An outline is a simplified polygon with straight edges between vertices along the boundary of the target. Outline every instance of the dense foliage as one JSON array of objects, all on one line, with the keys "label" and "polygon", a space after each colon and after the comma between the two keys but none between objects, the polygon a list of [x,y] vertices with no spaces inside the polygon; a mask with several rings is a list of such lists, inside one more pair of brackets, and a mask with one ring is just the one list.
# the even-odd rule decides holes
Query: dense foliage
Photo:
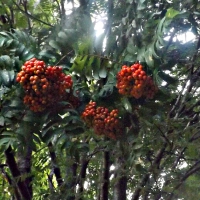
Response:
[{"label": "dense foliage", "polygon": [[[200,39],[199,35],[200,9],[198,0],[177,1],[161,0],[157,1],[151,0],[66,0],[28,0],[1,0],[0,5],[0,199],[33,200],[54,199],[77,200],[92,199],[105,200],[112,199],[116,200],[129,199],[135,200],[144,199],[166,200],[179,199],[196,199],[200,198],[198,187],[200,165],[199,120],[200,105],[199,90],[200,63],[199,58]],[[98,29],[99,20],[103,26],[102,30]]]}]

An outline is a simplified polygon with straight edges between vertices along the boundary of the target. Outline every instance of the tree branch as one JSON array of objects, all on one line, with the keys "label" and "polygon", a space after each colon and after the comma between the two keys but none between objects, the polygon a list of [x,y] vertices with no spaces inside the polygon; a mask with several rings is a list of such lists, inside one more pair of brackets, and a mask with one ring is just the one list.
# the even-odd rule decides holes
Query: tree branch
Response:
[{"label": "tree branch", "polygon": [[158,167],[162,158],[163,158],[164,153],[167,146],[167,144],[166,142],[163,146],[163,148],[159,150],[152,164],[149,168],[147,172],[143,177],[140,182],[138,187],[136,189],[132,197],[132,200],[138,200],[140,195],[140,193],[142,189],[146,184],[149,179],[151,173],[154,168],[154,167]]},{"label": "tree branch", "polygon": [[32,31],[30,18],[28,16],[29,13],[28,12],[27,3],[29,2],[26,0],[23,1],[24,12],[26,13],[27,17],[28,27],[30,35]]},{"label": "tree branch", "polygon": [[27,13],[22,9],[20,7],[14,0],[12,1],[14,5],[15,4],[19,10],[30,18],[44,24],[48,26],[53,27],[52,25],[45,22],[35,17],[28,13]]},{"label": "tree branch", "polygon": [[[10,16],[8,12],[7,13],[5,9],[5,13],[9,22],[11,30],[12,29],[14,28],[14,14],[13,10],[11,6],[8,6],[8,7],[10,11]],[[4,7],[6,7],[6,5],[2,2],[1,2]]]},{"label": "tree branch", "polygon": [[110,160],[110,153],[107,151],[105,151],[104,154],[103,169],[103,170],[102,179],[103,177],[101,189],[100,200],[108,200],[108,195],[109,191],[108,193],[109,187],[109,176]]},{"label": "tree branch", "polygon": [[53,168],[48,176],[48,181],[50,190],[53,191],[54,189],[53,180],[52,182],[54,172]]},{"label": "tree branch", "polygon": [[[168,198],[165,200],[172,200],[172,199],[174,195],[175,190],[179,189],[180,186],[185,182],[187,178],[191,176],[193,174],[200,170],[200,166],[198,165],[200,162],[199,160],[198,162],[193,165],[185,174],[180,180],[180,181],[174,188],[172,192]],[[199,166],[196,166],[197,165]]]},{"label": "tree branch", "polygon": [[86,175],[86,171],[89,163],[89,159],[86,159],[86,156],[83,156],[81,160],[81,166],[80,173],[78,179],[79,186],[79,190],[78,194],[79,192],[80,198],[77,200],[82,200],[81,194],[83,193],[83,189],[84,189],[83,185]]},{"label": "tree branch", "polygon": [[63,182],[60,169],[57,165],[56,156],[55,152],[54,152],[52,143],[49,143],[48,146],[49,152],[51,159],[53,167],[53,169],[56,179],[57,182],[59,187],[63,184]]},{"label": "tree branch", "polygon": [[22,181],[21,180],[21,174],[18,168],[17,164],[13,155],[11,146],[10,145],[6,151],[5,150],[6,162],[10,170],[12,175],[15,179],[16,181],[17,179],[17,186],[23,198],[27,200],[31,200],[32,199],[26,184]]},{"label": "tree branch", "polygon": [[16,200],[21,200],[21,198],[17,188],[15,184],[14,182],[13,184],[13,182],[9,175],[4,169],[4,167],[8,166],[5,164],[0,164],[0,166],[1,172],[3,176],[7,181],[9,184],[14,190],[14,195]]}]

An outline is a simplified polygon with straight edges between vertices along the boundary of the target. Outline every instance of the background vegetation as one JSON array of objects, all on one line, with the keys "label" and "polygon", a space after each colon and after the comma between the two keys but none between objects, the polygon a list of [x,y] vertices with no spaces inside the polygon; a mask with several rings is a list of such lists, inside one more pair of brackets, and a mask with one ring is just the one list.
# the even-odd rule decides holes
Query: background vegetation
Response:
[{"label": "background vegetation", "polygon": [[[200,105],[199,90],[200,62],[199,58],[200,38],[199,34],[200,12],[200,5],[198,0],[177,1],[161,0],[78,0],[19,0],[1,0],[0,5],[0,199],[32,200],[55,199],[77,200],[92,199],[104,200],[111,199],[117,200],[128,199],[135,200],[144,199],[164,200],[181,199],[199,199],[200,157],[200,142],[199,119]],[[20,84],[16,80],[17,75],[21,70],[22,64],[34,57],[43,61],[49,66],[61,66],[64,73],[73,77],[73,87],[71,93],[66,89],[66,94],[73,96],[73,100],[69,99],[62,101],[54,102],[53,106],[45,108],[42,112],[33,112],[23,103],[24,91]],[[159,89],[153,99],[127,97],[119,94],[116,86],[118,73],[123,65],[130,66],[139,61],[146,72],[154,81]],[[121,136],[114,139],[107,137],[96,135],[94,130],[86,125],[81,115],[89,101],[96,102],[98,106],[102,106],[111,109],[118,109],[123,128]],[[104,30],[100,33],[96,25],[98,20],[102,20]]]}]

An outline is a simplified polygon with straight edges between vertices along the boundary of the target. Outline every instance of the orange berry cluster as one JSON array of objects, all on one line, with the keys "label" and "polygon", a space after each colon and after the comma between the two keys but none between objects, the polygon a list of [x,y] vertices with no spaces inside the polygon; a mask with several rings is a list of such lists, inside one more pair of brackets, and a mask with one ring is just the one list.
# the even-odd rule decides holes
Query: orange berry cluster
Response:
[{"label": "orange berry cluster", "polygon": [[121,135],[122,131],[122,125],[119,118],[118,111],[119,110],[115,109],[110,112],[109,112],[108,108],[102,107],[96,107],[96,102],[89,102],[84,111],[82,114],[82,118],[86,123],[86,124],[94,129],[95,134],[100,135],[104,135],[112,139],[117,139],[117,137]]},{"label": "orange berry cluster", "polygon": [[149,75],[148,77],[146,73],[143,69],[143,67],[141,64],[137,63],[135,65],[134,63],[131,67],[125,66],[127,65],[122,66],[122,69],[118,72],[117,77],[117,82],[116,87],[118,88],[118,92],[123,95],[130,97],[134,97],[137,99],[143,96],[147,98],[152,99],[154,96],[157,90],[151,77]]},{"label": "orange berry cluster", "polygon": [[92,127],[93,125],[94,115],[95,117],[96,111],[96,102],[91,102],[93,101],[89,102],[86,106],[84,111],[81,116],[82,118],[89,127]]},{"label": "orange berry cluster", "polygon": [[45,108],[62,99],[65,94],[65,90],[67,89],[71,89],[73,83],[71,77],[72,76],[66,75],[64,74],[61,67],[53,66],[46,67],[44,61],[37,60],[36,58],[32,58],[31,60],[25,62],[23,66],[22,65],[22,70],[17,74],[16,81],[20,83],[25,91],[24,102],[32,111],[37,112],[43,111]]}]

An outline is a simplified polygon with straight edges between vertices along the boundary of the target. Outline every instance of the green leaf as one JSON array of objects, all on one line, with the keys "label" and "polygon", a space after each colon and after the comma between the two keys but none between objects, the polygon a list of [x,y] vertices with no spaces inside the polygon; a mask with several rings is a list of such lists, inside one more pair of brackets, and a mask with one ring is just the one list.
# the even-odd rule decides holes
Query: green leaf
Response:
[{"label": "green leaf", "polygon": [[50,142],[55,135],[54,131],[51,129],[50,130],[45,133],[47,134],[44,134],[41,138],[41,140],[47,144]]},{"label": "green leaf", "polygon": [[82,73],[87,61],[88,57],[86,54],[86,56],[82,56],[78,55],[75,59],[73,64],[71,68],[70,67],[70,72],[75,72],[80,74]]},{"label": "green leaf", "polygon": [[89,152],[89,148],[90,150],[89,145],[90,144],[84,143],[80,143],[82,144],[78,144],[77,147],[79,151],[85,153]]},{"label": "green leaf", "polygon": [[26,50],[26,47],[23,45],[22,45],[18,48],[17,48],[15,53],[16,55],[20,55],[20,57],[22,53],[24,53],[22,52]]},{"label": "green leaf", "polygon": [[11,46],[14,41],[15,40],[11,39],[6,42],[6,47],[11,47]]},{"label": "green leaf", "polygon": [[44,135],[43,133],[42,140],[43,141],[46,143],[47,143],[53,139],[54,138],[62,137],[63,136],[65,132],[65,128],[63,127],[55,127],[57,128],[52,128],[48,130]]},{"label": "green leaf", "polygon": [[50,46],[58,50],[61,50],[61,48],[58,43],[59,42],[57,42],[54,40],[50,40],[49,43]]},{"label": "green leaf", "polygon": [[7,146],[12,145],[18,141],[18,140],[15,136],[16,134],[12,131],[3,131],[1,134],[0,142],[0,146],[5,145]]},{"label": "green leaf", "polygon": [[136,55],[128,54],[127,54],[124,59],[125,62],[135,62],[137,58],[137,56]]},{"label": "green leaf", "polygon": [[4,56],[0,56],[0,68],[3,69],[8,69],[6,70],[12,69],[13,65],[12,61],[10,57],[6,55],[2,55]]},{"label": "green leaf", "polygon": [[4,124],[5,120],[3,116],[0,116],[0,126],[4,126]]},{"label": "green leaf", "polygon": [[0,37],[0,47],[3,47],[6,41],[6,38],[2,37],[1,39]]},{"label": "green leaf", "polygon": [[7,32],[2,32],[4,31],[0,32],[0,35],[7,38],[12,38],[11,33]]},{"label": "green leaf", "polygon": [[171,76],[167,74],[162,71],[159,71],[158,74],[158,76],[161,76],[159,77],[168,83],[172,84],[178,81],[176,80],[178,79],[171,77]]},{"label": "green leaf", "polygon": [[1,134],[1,135],[6,136],[12,136],[13,137],[15,133],[12,131],[3,131]]},{"label": "green leaf", "polygon": [[30,60],[31,58],[35,57],[35,54],[32,53],[27,51],[28,52],[24,52],[22,56],[24,61]]},{"label": "green leaf", "polygon": [[156,58],[158,58],[160,57],[156,54],[155,49],[155,43],[152,44],[147,47],[149,48],[147,48],[152,55],[153,56]]},{"label": "green leaf", "polygon": [[95,63],[95,61],[96,57],[94,56],[90,56],[88,60],[87,58],[87,60],[84,67],[84,72],[87,79],[90,80],[93,78],[92,73],[92,67]]},{"label": "green leaf", "polygon": [[91,38],[89,38],[85,39],[85,40],[78,43],[78,54],[81,55],[86,55],[90,54],[91,49],[92,45],[92,41]]},{"label": "green leaf", "polygon": [[6,70],[0,70],[0,78],[2,82],[2,84],[6,86],[10,86],[10,79],[9,72]]},{"label": "green leaf", "polygon": [[138,144],[137,143],[133,145],[132,144],[132,149],[136,150],[141,148],[143,145],[142,143]]},{"label": "green leaf", "polygon": [[160,41],[161,40],[157,40],[155,44],[155,46],[158,51],[162,49],[164,46]]},{"label": "green leaf", "polygon": [[4,69],[5,70],[0,70],[0,83],[5,86],[7,87],[11,87],[13,84],[13,83],[15,76],[15,72],[13,70],[9,71]]},{"label": "green leaf", "polygon": [[39,137],[37,136],[39,135],[33,134],[32,136],[34,141],[39,144],[41,144],[41,141]]},{"label": "green leaf", "polygon": [[163,33],[162,32],[163,25],[166,19],[166,17],[163,17],[161,21],[160,19],[160,23],[159,21],[157,30],[156,34],[157,32],[157,36],[158,36]]},{"label": "green leaf", "polygon": [[122,99],[122,103],[124,107],[126,110],[126,111],[131,112],[132,112],[132,108],[131,104],[128,99],[129,98],[123,97]]},{"label": "green leaf", "polygon": [[[13,139],[9,138],[11,137],[6,138],[8,137],[3,137],[5,138],[0,139],[0,146],[5,145],[12,144],[13,143]],[[15,142],[15,139],[14,140]]]},{"label": "green leaf", "polygon": [[147,64],[149,67],[153,67],[154,66],[154,62],[153,57],[150,51],[151,50],[147,50],[145,53],[145,60]]},{"label": "green leaf", "polygon": [[180,14],[180,12],[172,8],[170,8],[167,10],[166,17],[172,19],[170,18],[174,18],[176,15]]},{"label": "green leaf", "polygon": [[141,0],[138,5],[137,9],[138,11],[142,10],[146,8],[146,5],[144,4],[145,0]]},{"label": "green leaf", "polygon": [[99,79],[99,75],[100,63],[101,63],[100,58],[96,57],[92,66],[92,70],[94,79],[98,80]]},{"label": "green leaf", "polygon": [[68,38],[65,32],[62,31],[58,33],[58,38],[59,36],[62,40],[63,38],[63,41],[67,41],[68,39]]},{"label": "green leaf", "polygon": [[52,51],[48,50],[43,50],[39,53],[40,59],[46,59],[47,57],[48,60],[54,58],[55,56]]},{"label": "green leaf", "polygon": [[137,59],[135,59],[141,62],[144,62],[145,60],[145,49],[147,48],[143,47],[142,48],[138,50]]},{"label": "green leaf", "polygon": [[12,103],[8,106],[13,107],[22,107],[20,106],[24,103],[20,100],[14,99],[10,102]]},{"label": "green leaf", "polygon": [[105,97],[111,95],[113,92],[114,85],[112,84],[106,84],[106,86],[105,84],[101,90],[100,89],[99,96],[101,97]]},{"label": "green leaf", "polygon": [[198,151],[196,145],[193,144],[189,144],[187,148],[187,155],[191,158],[196,158],[198,154]]},{"label": "green leaf", "polygon": [[83,127],[76,127],[71,130],[67,129],[65,132],[66,134],[73,135],[78,135],[84,133],[84,131],[85,131]]},{"label": "green leaf", "polygon": [[39,122],[41,120],[36,113],[32,112],[33,111],[30,111],[26,112],[26,113],[23,118],[23,121],[26,122],[33,122],[31,123],[35,122]]},{"label": "green leaf", "polygon": [[56,137],[56,141],[55,145],[60,144],[61,144],[61,147],[60,147],[62,150],[65,149],[65,151],[67,147],[68,149],[71,144],[71,141],[70,141],[68,136],[65,134],[63,134],[61,135],[57,138]]},{"label": "green leaf", "polygon": [[133,46],[135,45],[131,43],[131,42],[129,42],[127,48],[128,49],[126,49],[129,54],[134,55],[137,53],[138,48],[135,46]]},{"label": "green leaf", "polygon": [[107,76],[107,70],[105,66],[101,67],[101,69],[99,71],[99,77],[102,78],[106,78]]}]

